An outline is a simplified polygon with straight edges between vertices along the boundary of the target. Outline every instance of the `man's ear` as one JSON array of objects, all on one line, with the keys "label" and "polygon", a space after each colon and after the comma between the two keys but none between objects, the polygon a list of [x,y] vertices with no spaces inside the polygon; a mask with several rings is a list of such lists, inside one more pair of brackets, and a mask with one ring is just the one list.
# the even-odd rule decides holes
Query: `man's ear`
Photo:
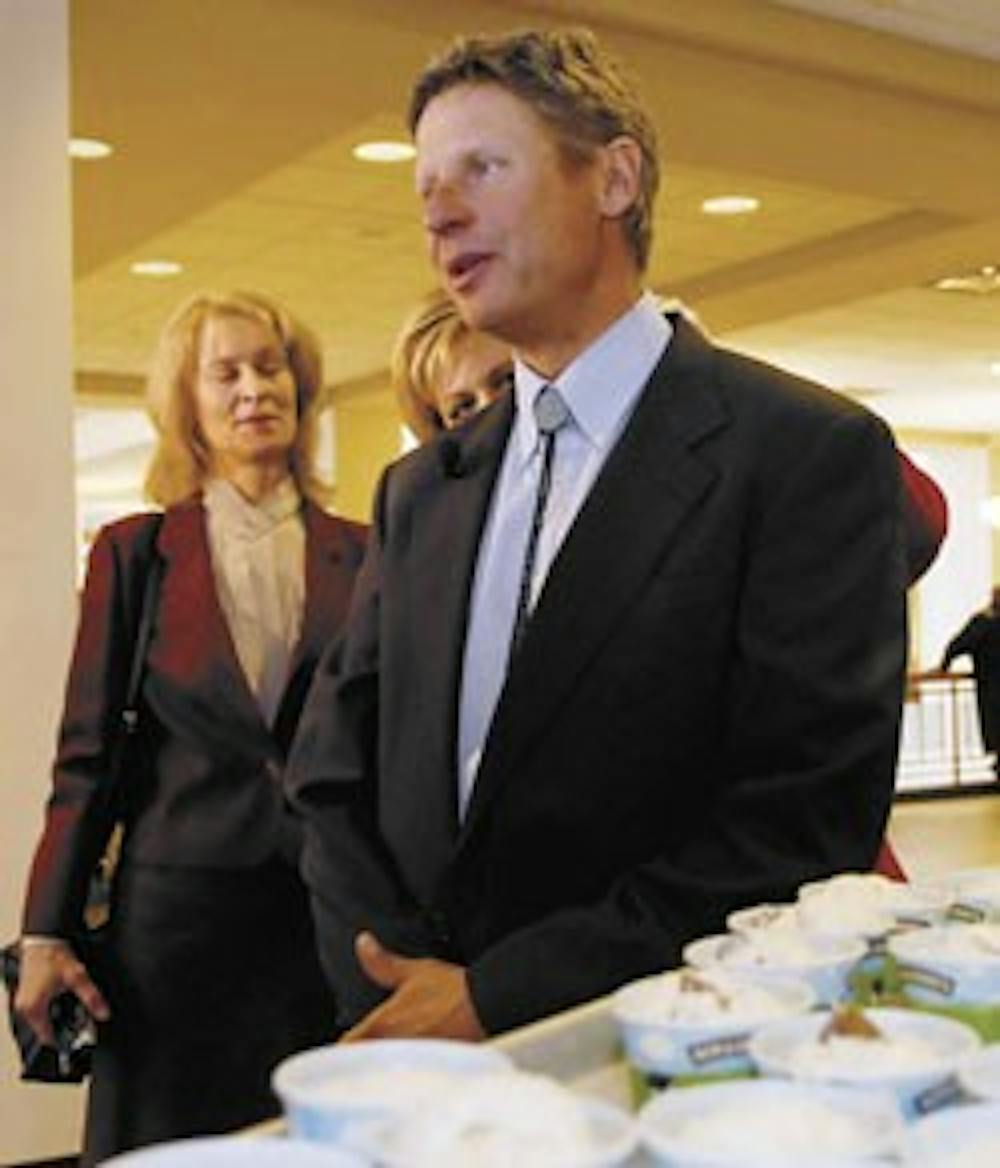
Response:
[{"label": "man's ear", "polygon": [[609,218],[621,218],[635,203],[640,196],[643,160],[641,148],[635,139],[625,135],[620,135],[602,146],[602,178],[600,196],[600,209]]}]

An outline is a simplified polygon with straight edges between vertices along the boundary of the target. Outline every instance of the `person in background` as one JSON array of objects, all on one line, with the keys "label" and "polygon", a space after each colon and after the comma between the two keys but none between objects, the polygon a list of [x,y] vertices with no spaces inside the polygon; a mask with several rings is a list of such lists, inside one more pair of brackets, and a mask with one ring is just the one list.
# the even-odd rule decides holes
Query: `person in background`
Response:
[{"label": "person in background", "polygon": [[1000,779],[1000,586],[994,586],[990,602],[986,609],[973,615],[965,625],[948,644],[942,658],[940,669],[946,672],[955,658],[967,654],[972,660],[976,686],[978,713],[983,744],[986,752],[994,754],[994,768]]},{"label": "person in background", "polygon": [[[257,293],[199,294],[180,308],[163,330],[148,388],[158,439],[146,491],[165,513],[132,515],[101,530],[91,551],[45,823],[31,871],[23,917],[22,978],[16,1006],[43,1040],[51,1041],[47,1009],[55,994],[69,987],[100,1022],[86,1122],[84,1165],[95,1163],[116,1152],[170,1138],[227,1131],[276,1112],[268,1078],[274,1063],[291,1052],[332,1038],[335,1006],[318,965],[306,893],[297,871],[301,828],[285,796],[283,764],[317,660],[341,628],[364,546],[365,529],[325,513],[314,461],[322,383],[319,349],[311,334],[274,301]],[[124,834],[111,904],[111,941],[106,968],[88,970],[73,949],[89,876],[117,818],[103,796],[133,646],[123,618],[130,597],[142,589],[139,549],[154,523],[163,576],[141,693],[141,770],[126,775],[118,803]]]},{"label": "person in background", "polygon": [[451,298],[439,289],[429,294],[404,323],[395,343],[391,363],[391,377],[400,411],[406,424],[419,442],[425,442],[457,426],[493,402],[513,385],[513,364],[509,347],[490,335],[469,329],[462,320]]},{"label": "person in background", "polygon": [[432,263],[467,325],[501,339],[515,354],[515,390],[462,426],[388,467],[378,489],[369,546],[341,650],[318,669],[289,764],[289,785],[306,824],[303,873],[312,893],[320,953],[351,1039],[420,1034],[477,1040],[598,996],[636,977],[677,964],[688,940],[719,929],[735,906],[791,899],[800,883],[875,862],[893,791],[906,650],[904,561],[897,453],[887,426],[858,403],[714,345],[679,314],[665,315],[643,288],[658,170],[654,131],[632,89],[588,33],[548,31],[462,40],[418,79],[411,105],[417,180]]}]

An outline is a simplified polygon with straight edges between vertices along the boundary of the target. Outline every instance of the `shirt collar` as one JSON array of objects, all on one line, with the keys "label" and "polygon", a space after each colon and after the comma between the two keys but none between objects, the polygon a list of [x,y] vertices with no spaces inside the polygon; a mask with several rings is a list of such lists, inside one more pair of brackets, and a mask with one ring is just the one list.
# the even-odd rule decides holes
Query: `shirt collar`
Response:
[{"label": "shirt collar", "polygon": [[539,391],[545,384],[555,384],[570,409],[574,425],[592,446],[605,450],[614,442],[652,372],[670,341],[673,330],[654,296],[646,292],[568,365],[557,378],[550,382],[519,360],[515,361],[515,387],[516,411],[514,439],[522,465],[528,461],[537,447],[539,436],[532,406]]},{"label": "shirt collar", "polygon": [[301,497],[292,477],[288,476],[261,500],[255,503],[249,500],[232,484],[225,479],[217,478],[208,480],[203,486],[203,501],[211,521],[227,534],[248,539],[255,539],[264,536],[300,509]]}]

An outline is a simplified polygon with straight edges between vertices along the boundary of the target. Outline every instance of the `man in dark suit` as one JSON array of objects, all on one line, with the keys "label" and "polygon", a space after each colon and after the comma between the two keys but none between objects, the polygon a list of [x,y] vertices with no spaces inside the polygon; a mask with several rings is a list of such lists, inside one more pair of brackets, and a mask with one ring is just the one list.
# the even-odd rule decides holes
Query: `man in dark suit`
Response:
[{"label": "man in dark suit", "polygon": [[942,658],[941,669],[947,671],[955,657],[966,655],[972,657],[976,687],[978,712],[984,751],[995,755],[994,766],[1000,778],[1000,586],[993,588],[989,606],[983,611],[975,614],[947,645]]},{"label": "man in dark suit", "polygon": [[515,391],[466,425],[391,466],[379,486],[372,534],[343,644],[317,673],[291,762],[291,789],[307,824],[303,874],[311,888],[322,959],[354,1038],[415,1033],[474,1038],[522,1024],[678,962],[684,942],[720,927],[734,906],[792,896],[799,882],[873,864],[891,800],[904,669],[904,578],[896,449],[884,425],[859,406],[781,372],[715,347],[679,316],[665,318],[641,286],[658,173],[654,132],[633,93],[588,34],[533,33],[459,43],[417,82],[410,113],[418,150],[417,177],[433,264],[468,323],[508,341],[516,356]]}]

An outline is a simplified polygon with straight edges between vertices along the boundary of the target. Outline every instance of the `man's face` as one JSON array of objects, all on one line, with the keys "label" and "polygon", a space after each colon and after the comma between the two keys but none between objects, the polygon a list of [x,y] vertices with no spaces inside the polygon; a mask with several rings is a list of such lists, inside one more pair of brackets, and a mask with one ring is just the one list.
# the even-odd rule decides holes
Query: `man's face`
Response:
[{"label": "man's face", "polygon": [[600,265],[602,233],[606,225],[599,204],[600,168],[594,164],[570,164],[560,151],[555,135],[527,104],[497,84],[459,84],[430,101],[417,125],[417,188],[423,203],[431,260],[467,324],[500,337],[520,348],[558,336],[596,281]]}]

